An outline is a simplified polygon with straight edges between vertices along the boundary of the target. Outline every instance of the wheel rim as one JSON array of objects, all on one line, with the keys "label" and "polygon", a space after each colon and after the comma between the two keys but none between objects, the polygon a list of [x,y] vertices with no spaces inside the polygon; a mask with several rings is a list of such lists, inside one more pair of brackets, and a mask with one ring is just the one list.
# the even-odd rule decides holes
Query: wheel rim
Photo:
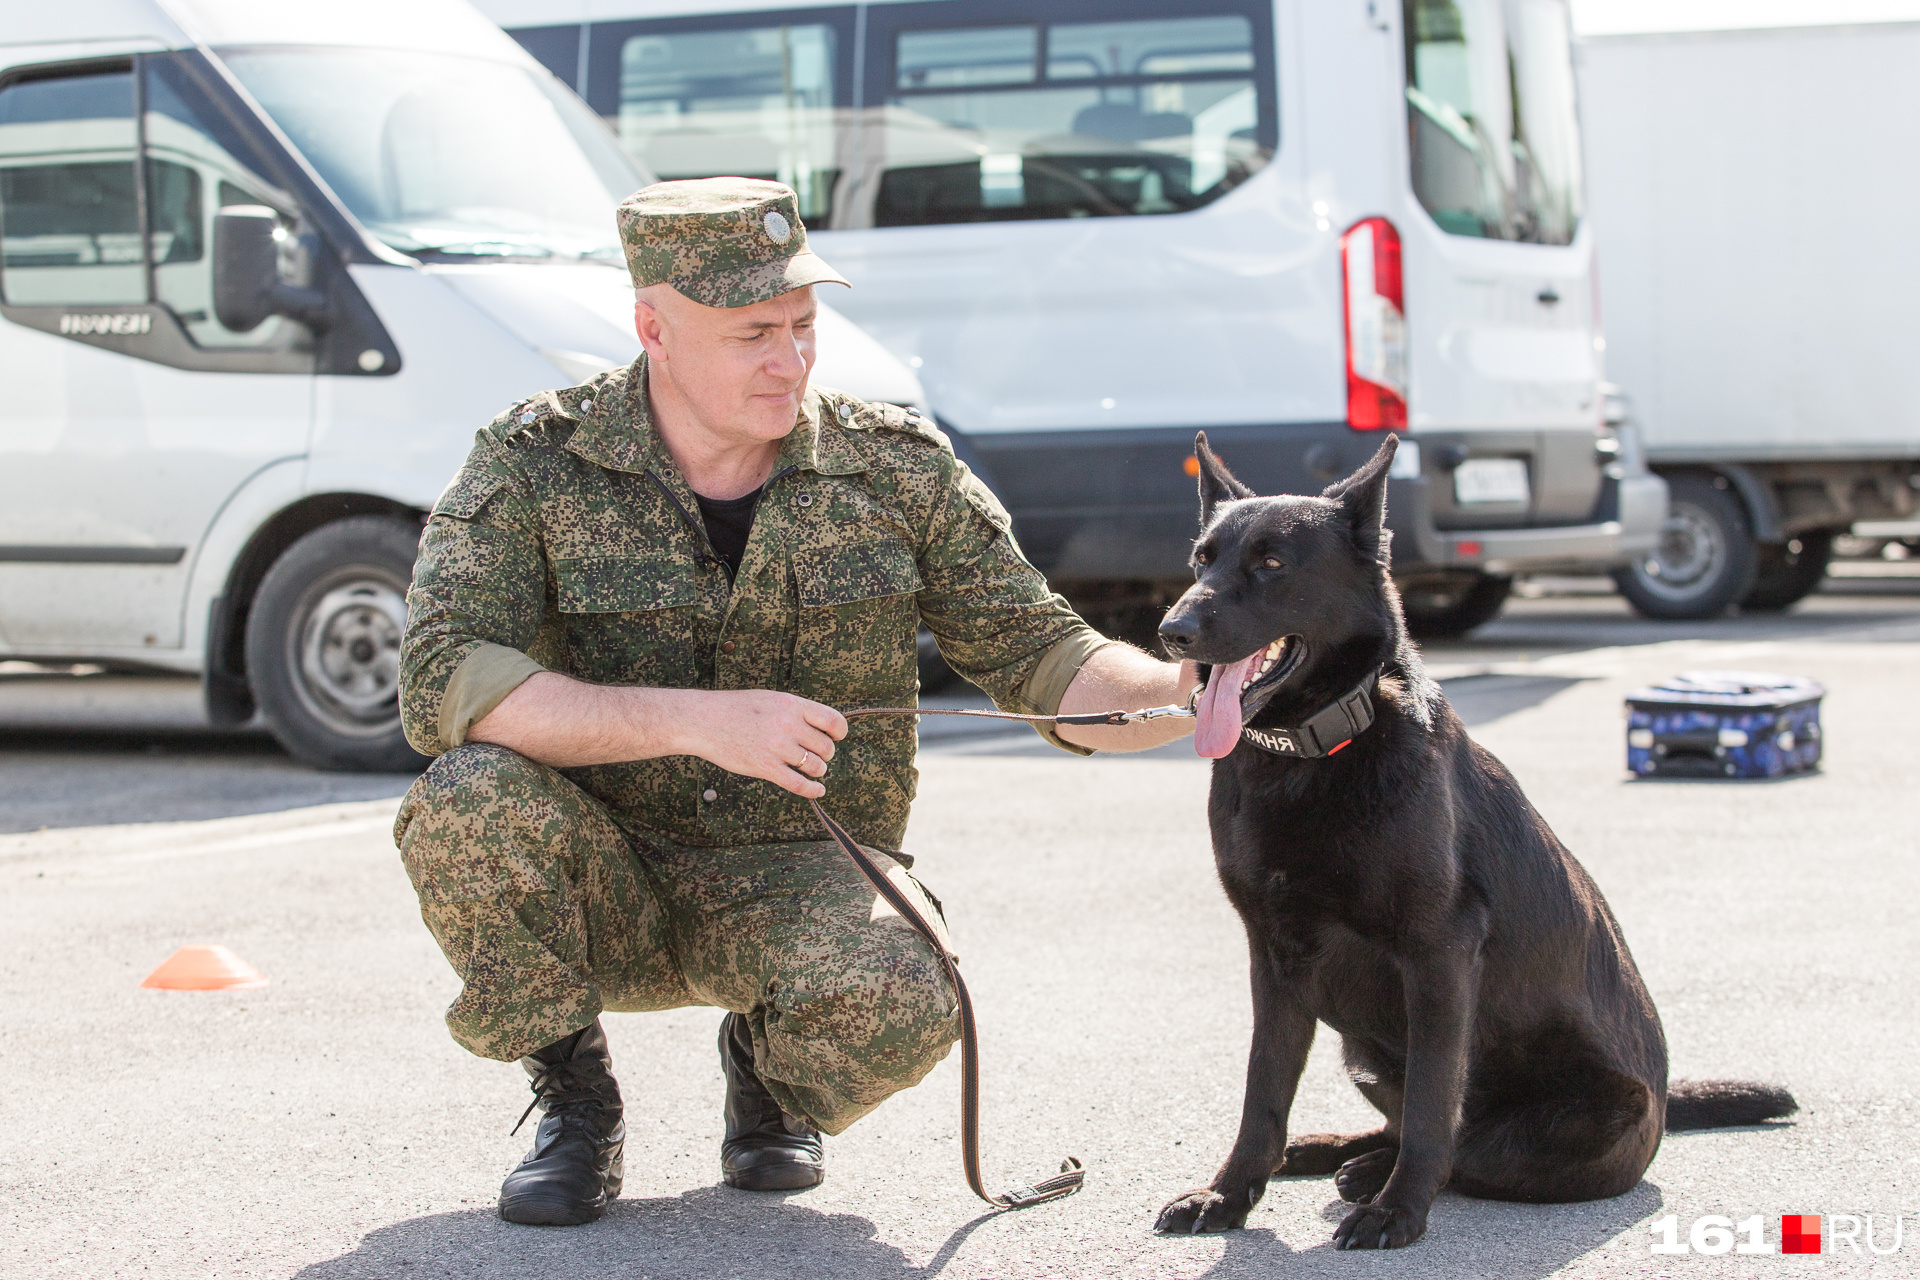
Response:
[{"label": "wheel rim", "polygon": [[1672,504],[1658,544],[1652,554],[1636,568],[1636,575],[1651,593],[1678,601],[1701,595],[1715,587],[1729,555],[1725,533],[1706,511],[1687,503]]},{"label": "wheel rim", "polygon": [[407,618],[403,586],[372,567],[352,566],[325,577],[304,594],[288,637],[294,690],[307,711],[335,733],[358,738],[378,737],[391,732],[399,720],[397,698],[400,644]]}]

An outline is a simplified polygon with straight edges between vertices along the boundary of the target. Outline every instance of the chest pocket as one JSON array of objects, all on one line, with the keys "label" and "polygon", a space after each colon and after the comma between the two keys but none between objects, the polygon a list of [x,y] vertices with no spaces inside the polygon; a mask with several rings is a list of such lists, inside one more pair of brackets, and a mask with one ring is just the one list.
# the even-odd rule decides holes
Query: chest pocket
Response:
[{"label": "chest pocket", "polygon": [[793,668],[793,690],[837,706],[905,696],[915,688],[916,672],[914,634],[917,621],[915,594],[922,585],[912,548],[905,540],[884,540],[795,552],[793,559],[799,617]]},{"label": "chest pocket", "polygon": [[674,608],[697,603],[699,591],[691,566],[680,561],[630,557],[592,557],[556,561],[554,566],[558,609],[567,614],[632,613]]},{"label": "chest pocket", "polygon": [[556,605],[562,618],[565,671],[592,682],[691,688],[698,682],[697,655],[712,645],[711,629],[699,608],[700,588],[692,565],[674,559],[635,557],[585,557],[554,562]]}]

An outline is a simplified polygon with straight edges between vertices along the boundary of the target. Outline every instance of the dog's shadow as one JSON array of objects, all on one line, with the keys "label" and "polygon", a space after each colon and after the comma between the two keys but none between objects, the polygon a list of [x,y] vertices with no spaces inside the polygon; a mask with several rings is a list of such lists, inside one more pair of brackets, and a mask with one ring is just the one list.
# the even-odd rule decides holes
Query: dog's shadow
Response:
[{"label": "dog's shadow", "polygon": [[[1210,1266],[1194,1275],[1212,1280],[1273,1276],[1282,1260],[1288,1278],[1325,1276],[1351,1280],[1358,1274],[1381,1274],[1381,1267],[1399,1275],[1448,1276],[1498,1275],[1504,1280],[1532,1280],[1553,1275],[1659,1211],[1664,1199],[1658,1186],[1644,1180],[1626,1194],[1612,1199],[1570,1204],[1538,1205],[1479,1200],[1444,1191],[1433,1203],[1426,1235],[1411,1247],[1384,1252],[1337,1252],[1331,1243],[1333,1231],[1353,1206],[1334,1198],[1319,1210],[1325,1230],[1314,1244],[1300,1248],[1280,1240],[1272,1229],[1260,1227],[1256,1209],[1253,1227],[1223,1235],[1224,1253]],[[1330,1180],[1275,1180],[1267,1194],[1309,1197],[1332,1191]],[[1643,1257],[1646,1246],[1634,1240],[1633,1258]]]}]

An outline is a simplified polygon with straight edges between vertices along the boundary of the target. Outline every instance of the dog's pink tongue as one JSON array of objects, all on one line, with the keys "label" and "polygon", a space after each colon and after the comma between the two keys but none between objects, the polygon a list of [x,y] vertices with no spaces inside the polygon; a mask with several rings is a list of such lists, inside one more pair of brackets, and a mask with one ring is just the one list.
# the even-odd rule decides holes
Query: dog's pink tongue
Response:
[{"label": "dog's pink tongue", "polygon": [[1235,749],[1242,731],[1240,689],[1252,665],[1261,657],[1262,651],[1257,650],[1246,659],[1226,666],[1216,665],[1212,669],[1207,686],[1196,708],[1195,748],[1199,756],[1216,759],[1225,757]]}]

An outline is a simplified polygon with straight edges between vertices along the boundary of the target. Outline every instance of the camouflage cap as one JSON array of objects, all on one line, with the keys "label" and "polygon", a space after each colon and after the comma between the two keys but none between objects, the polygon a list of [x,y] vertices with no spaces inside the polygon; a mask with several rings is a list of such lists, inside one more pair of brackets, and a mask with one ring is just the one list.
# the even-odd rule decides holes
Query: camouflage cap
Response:
[{"label": "camouflage cap", "polygon": [[778,182],[738,177],[658,182],[636,192],[619,205],[616,220],[635,286],[669,283],[687,297],[709,307],[738,307],[764,301],[800,287],[824,282],[849,283],[809,249],[794,190]]}]

